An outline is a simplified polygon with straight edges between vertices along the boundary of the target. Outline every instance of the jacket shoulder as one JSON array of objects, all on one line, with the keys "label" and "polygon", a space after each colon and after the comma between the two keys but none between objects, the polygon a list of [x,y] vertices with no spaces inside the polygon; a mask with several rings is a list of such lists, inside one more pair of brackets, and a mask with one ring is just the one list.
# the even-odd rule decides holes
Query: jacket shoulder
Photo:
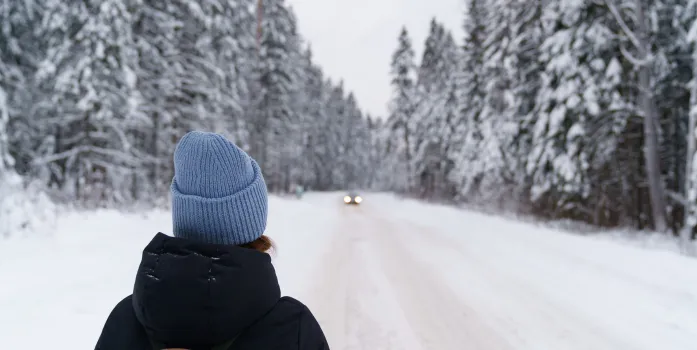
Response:
[{"label": "jacket shoulder", "polygon": [[307,306],[298,300],[288,296],[283,296],[278,302],[276,306],[277,307],[286,309],[291,310],[297,313],[312,313]]},{"label": "jacket shoulder", "polygon": [[325,336],[318,322],[308,307],[296,299],[289,297],[283,297],[277,303],[266,315],[246,331],[240,338],[240,349],[276,349],[325,350],[329,349]]},{"label": "jacket shoulder", "polygon": [[316,350],[328,350],[329,348],[326,338],[318,322],[315,317],[306,305],[295,299],[290,297],[284,297],[280,301],[288,304],[297,309],[299,316],[298,315],[299,331],[298,348],[301,350],[309,349]]},{"label": "jacket shoulder", "polygon": [[96,345],[95,350],[120,350],[124,349],[143,350],[151,350],[148,346],[150,343],[143,327],[137,319],[132,304],[132,296],[129,295],[118,303],[114,308],[109,315]]}]

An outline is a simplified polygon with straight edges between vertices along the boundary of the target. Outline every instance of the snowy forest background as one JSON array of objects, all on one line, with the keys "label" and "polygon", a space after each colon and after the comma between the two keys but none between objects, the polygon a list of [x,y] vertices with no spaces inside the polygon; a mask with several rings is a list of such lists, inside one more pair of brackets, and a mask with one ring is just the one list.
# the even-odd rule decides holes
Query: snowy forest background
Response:
[{"label": "snowy forest background", "polygon": [[22,209],[28,218],[39,201],[88,207],[166,206],[173,169],[171,156],[178,137],[193,129],[219,132],[231,138],[261,163],[270,191],[287,192],[295,183],[317,191],[357,188],[392,191],[419,198],[488,207],[550,219],[573,219],[599,226],[650,229],[691,237],[697,220],[697,169],[694,165],[697,100],[697,0],[465,0],[464,38],[457,38],[434,18],[421,58],[416,58],[407,27],[396,39],[391,72],[393,93],[388,116],[365,116],[355,98],[340,82],[328,79],[313,61],[310,45],[299,36],[294,12],[283,0],[266,0],[259,11],[254,0],[0,0],[0,233],[12,232],[31,220],[16,219]]}]

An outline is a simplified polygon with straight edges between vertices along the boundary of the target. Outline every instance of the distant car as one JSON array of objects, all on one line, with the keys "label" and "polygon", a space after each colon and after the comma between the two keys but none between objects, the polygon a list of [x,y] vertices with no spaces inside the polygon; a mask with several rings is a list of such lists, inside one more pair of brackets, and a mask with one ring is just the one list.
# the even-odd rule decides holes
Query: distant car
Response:
[{"label": "distant car", "polygon": [[348,205],[356,205],[360,204],[363,200],[363,198],[359,195],[355,193],[350,193],[344,197],[344,203]]}]

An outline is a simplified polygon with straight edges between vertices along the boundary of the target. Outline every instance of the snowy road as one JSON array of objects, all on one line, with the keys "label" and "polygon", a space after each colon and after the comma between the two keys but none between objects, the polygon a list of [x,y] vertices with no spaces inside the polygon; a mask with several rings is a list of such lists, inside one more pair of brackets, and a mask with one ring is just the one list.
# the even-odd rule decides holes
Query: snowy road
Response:
[{"label": "snowy road", "polygon": [[[493,329],[482,323],[477,315],[447,283],[446,279],[433,273],[433,266],[419,257],[433,255],[443,248],[436,241],[431,241],[430,231],[382,218],[374,212],[372,204],[361,207],[341,208],[344,212],[334,232],[330,255],[323,264],[314,299],[319,301],[317,311],[320,322],[325,325],[327,335],[333,344],[344,344],[346,349],[510,349],[508,345]],[[411,247],[424,248],[424,252],[412,251]]]},{"label": "snowy road", "polygon": [[[572,235],[485,215],[397,199],[387,195],[368,196],[361,207],[344,207],[339,194],[311,194],[302,201],[272,198],[269,232],[280,248],[274,261],[284,293],[294,296],[308,304],[322,324],[333,349],[434,349],[633,350],[694,349],[697,342],[697,260],[658,250],[647,250],[601,239]],[[55,235],[0,241],[0,344],[26,349],[26,339],[33,339],[31,349],[91,349],[106,316],[115,303],[131,290],[140,252],[155,231],[169,232],[169,214],[123,215],[109,211],[86,215],[71,214],[62,216]],[[39,330],[46,336],[34,337]]]},{"label": "snowy road", "polygon": [[333,233],[332,252],[324,263],[313,299],[330,340],[346,349],[689,349],[693,349],[697,336],[697,265],[694,261],[663,252],[620,246],[616,243],[563,234],[486,216],[380,197],[377,202],[366,202],[361,208],[341,207],[342,214]]}]

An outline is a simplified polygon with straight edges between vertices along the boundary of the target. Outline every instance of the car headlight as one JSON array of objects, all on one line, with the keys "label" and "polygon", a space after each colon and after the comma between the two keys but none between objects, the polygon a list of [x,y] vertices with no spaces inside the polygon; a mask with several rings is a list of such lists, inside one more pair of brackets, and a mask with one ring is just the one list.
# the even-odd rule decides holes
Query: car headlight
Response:
[{"label": "car headlight", "polygon": [[351,201],[351,197],[349,196],[345,196],[344,198],[344,202],[346,203],[350,203]]},{"label": "car headlight", "polygon": [[355,202],[357,203],[361,203],[362,201],[362,197],[358,196],[355,197]]}]

